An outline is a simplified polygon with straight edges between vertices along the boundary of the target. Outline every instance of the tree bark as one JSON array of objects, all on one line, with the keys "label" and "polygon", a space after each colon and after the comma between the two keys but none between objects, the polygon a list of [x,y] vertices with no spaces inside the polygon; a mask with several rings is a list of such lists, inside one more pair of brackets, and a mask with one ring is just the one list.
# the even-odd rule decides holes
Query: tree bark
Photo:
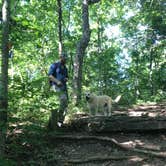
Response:
[{"label": "tree bark", "polygon": [[10,2],[10,0],[5,0],[3,1],[2,12],[2,60],[1,65],[0,82],[0,156],[3,156],[4,152],[5,144],[5,140],[7,124],[7,118],[8,100],[8,60],[9,50],[8,46],[9,42],[9,12],[10,6],[9,8]]}]

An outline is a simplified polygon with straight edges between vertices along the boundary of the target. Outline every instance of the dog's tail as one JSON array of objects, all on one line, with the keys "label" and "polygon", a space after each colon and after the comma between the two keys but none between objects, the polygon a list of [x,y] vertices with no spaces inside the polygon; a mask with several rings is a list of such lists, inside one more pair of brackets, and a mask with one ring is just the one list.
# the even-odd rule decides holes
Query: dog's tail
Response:
[{"label": "dog's tail", "polygon": [[118,95],[114,101],[113,99],[113,103],[118,103],[121,98],[121,95]]}]

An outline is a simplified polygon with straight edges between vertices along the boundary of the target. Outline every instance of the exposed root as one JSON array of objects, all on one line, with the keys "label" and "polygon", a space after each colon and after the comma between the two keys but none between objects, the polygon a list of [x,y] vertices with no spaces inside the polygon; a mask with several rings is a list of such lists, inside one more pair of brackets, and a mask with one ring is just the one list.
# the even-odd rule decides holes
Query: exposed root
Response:
[{"label": "exposed root", "polygon": [[91,140],[107,141],[112,143],[113,144],[114,144],[119,147],[125,150],[129,150],[134,152],[141,153],[156,157],[162,158],[166,158],[166,153],[165,151],[161,151],[157,152],[152,150],[146,150],[135,148],[135,146],[131,146],[123,144],[124,143],[119,143],[119,142],[112,138],[107,137],[95,136],[79,136],[65,135],[62,135],[58,136],[50,136],[54,139],[63,139],[78,140],[88,140],[93,139]]}]

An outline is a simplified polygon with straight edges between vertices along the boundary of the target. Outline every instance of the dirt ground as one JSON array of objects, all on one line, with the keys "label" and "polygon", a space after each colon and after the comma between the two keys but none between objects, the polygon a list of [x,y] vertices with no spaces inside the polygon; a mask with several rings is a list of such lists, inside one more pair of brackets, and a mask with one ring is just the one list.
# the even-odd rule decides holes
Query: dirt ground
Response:
[{"label": "dirt ground", "polygon": [[[70,131],[65,133],[60,131],[59,132],[49,133],[44,129],[34,125],[30,124],[27,129],[27,126],[18,126],[9,133],[7,143],[8,147],[6,153],[8,159],[16,161],[10,165],[12,165],[49,166],[166,166],[166,131],[155,132],[145,133],[138,133],[134,132],[130,133],[122,133],[124,132],[115,133],[95,134],[83,132],[79,132]],[[148,114],[148,116],[166,116],[166,103],[161,103],[159,104],[148,104],[140,105],[129,109],[123,110],[119,109],[113,113],[116,114],[123,113],[129,116],[139,116],[143,114]],[[109,140],[114,140],[120,144],[127,148],[122,147]],[[54,135],[56,137],[51,137]]]}]

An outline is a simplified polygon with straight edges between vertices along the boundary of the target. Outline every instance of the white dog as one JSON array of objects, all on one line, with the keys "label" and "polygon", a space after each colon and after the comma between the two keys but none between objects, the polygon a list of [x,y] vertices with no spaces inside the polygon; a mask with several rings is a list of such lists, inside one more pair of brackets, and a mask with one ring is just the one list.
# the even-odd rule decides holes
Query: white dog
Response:
[{"label": "white dog", "polygon": [[112,103],[116,103],[120,100],[121,96],[120,94],[115,100],[110,99],[112,98],[106,95],[104,95],[98,96],[92,93],[89,93],[89,92],[85,94],[86,100],[88,103],[88,105],[90,110],[90,114],[93,115],[97,115],[95,114],[101,112],[103,114],[104,112],[104,115],[109,116],[111,116],[111,111]]}]

